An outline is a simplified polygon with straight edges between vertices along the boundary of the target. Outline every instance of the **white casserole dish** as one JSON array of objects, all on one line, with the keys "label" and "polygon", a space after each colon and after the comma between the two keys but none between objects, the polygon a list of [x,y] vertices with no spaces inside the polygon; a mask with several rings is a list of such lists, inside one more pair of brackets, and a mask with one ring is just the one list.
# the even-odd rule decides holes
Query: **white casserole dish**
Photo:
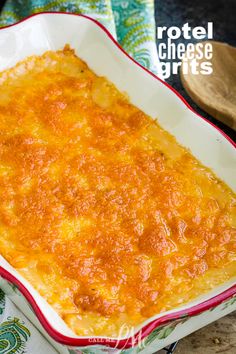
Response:
[{"label": "white casserole dish", "polygon": [[[45,13],[33,16],[17,24],[0,30],[0,71],[13,66],[18,62],[30,55],[41,54],[48,50],[57,50],[63,48],[65,44],[69,44],[84,61],[99,75],[105,76],[122,91],[128,94],[132,103],[154,118],[158,118],[160,125],[174,135],[181,144],[189,148],[193,154],[205,165],[209,167],[234,190],[236,190],[235,168],[236,164],[236,153],[235,144],[223,133],[195,113],[173,89],[128,57],[104,28],[93,20],[79,15],[56,13]],[[100,338],[81,338],[75,335],[71,331],[55,312],[45,301],[4,259],[0,256],[0,286],[21,309],[28,318],[45,334],[60,353],[92,353],[107,352],[138,353],[152,353],[227,314],[236,309],[236,283],[234,279],[209,293],[183,307],[154,316],[126,336],[118,339]]]}]

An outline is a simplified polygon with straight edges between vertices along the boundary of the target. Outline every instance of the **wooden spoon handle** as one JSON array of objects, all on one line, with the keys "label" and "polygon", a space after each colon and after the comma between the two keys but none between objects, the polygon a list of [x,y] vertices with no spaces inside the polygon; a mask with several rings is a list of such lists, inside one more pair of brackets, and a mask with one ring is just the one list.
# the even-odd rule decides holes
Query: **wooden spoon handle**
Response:
[{"label": "wooden spoon handle", "polygon": [[[236,130],[236,48],[235,48],[224,43],[213,41],[201,42],[205,47],[206,43],[211,43],[213,48],[213,56],[211,60],[213,71],[211,75],[205,75],[200,73],[196,75],[192,74],[190,66],[191,60],[185,59],[185,64],[182,63],[180,75],[183,86],[192,99],[204,110],[217,119],[221,121],[230,127]],[[199,65],[203,62],[208,60],[204,59],[197,60]],[[186,70],[186,64],[188,67],[188,73],[184,73],[184,65]],[[195,56],[196,54],[196,46],[195,44]]]}]

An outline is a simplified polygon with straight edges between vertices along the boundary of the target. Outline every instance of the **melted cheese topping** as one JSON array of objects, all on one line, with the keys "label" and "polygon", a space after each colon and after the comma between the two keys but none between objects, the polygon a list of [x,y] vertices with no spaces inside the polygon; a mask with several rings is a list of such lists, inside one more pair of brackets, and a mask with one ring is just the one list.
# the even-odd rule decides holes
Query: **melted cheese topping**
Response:
[{"label": "melted cheese topping", "polygon": [[0,75],[0,252],[38,291],[54,308],[74,332],[80,335],[117,335],[122,324],[134,327],[150,316],[184,303],[226,281],[236,273],[236,206],[234,193],[208,169],[203,166],[169,134],[150,118],[134,106],[107,80],[94,74],[68,47],[62,51],[48,52],[40,57],[32,57]]}]

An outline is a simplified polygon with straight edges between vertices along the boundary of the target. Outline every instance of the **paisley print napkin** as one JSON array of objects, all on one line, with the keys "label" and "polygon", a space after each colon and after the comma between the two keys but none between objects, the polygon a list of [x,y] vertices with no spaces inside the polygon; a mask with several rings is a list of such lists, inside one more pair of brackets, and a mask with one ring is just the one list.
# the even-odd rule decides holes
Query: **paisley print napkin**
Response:
[{"label": "paisley print napkin", "polygon": [[58,12],[69,12],[88,15],[103,24],[118,41],[125,50],[136,60],[142,65],[153,72],[157,74],[157,64],[158,60],[155,39],[154,0],[63,0],[7,0],[0,17],[0,26],[5,26],[16,22],[34,13],[55,11]]},{"label": "paisley print napkin", "polygon": [[21,354],[25,353],[30,354],[54,354],[58,353],[39,332],[31,323],[22,313],[5,295],[1,289],[0,292],[0,354]]}]

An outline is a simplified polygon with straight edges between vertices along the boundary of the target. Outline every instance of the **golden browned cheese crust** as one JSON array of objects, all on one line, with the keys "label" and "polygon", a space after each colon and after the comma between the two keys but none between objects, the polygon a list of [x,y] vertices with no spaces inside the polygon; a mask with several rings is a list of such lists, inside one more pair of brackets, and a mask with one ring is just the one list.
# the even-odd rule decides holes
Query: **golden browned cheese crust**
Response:
[{"label": "golden browned cheese crust", "polygon": [[150,118],[137,108],[107,80],[94,74],[69,48],[56,52],[48,52],[40,57],[31,57],[15,67],[0,74],[0,252],[39,292],[54,308],[74,332],[81,335],[116,335],[123,323],[134,326],[151,316],[186,302],[231,278],[236,272],[236,215],[235,194],[211,172],[201,164],[169,134]]}]

